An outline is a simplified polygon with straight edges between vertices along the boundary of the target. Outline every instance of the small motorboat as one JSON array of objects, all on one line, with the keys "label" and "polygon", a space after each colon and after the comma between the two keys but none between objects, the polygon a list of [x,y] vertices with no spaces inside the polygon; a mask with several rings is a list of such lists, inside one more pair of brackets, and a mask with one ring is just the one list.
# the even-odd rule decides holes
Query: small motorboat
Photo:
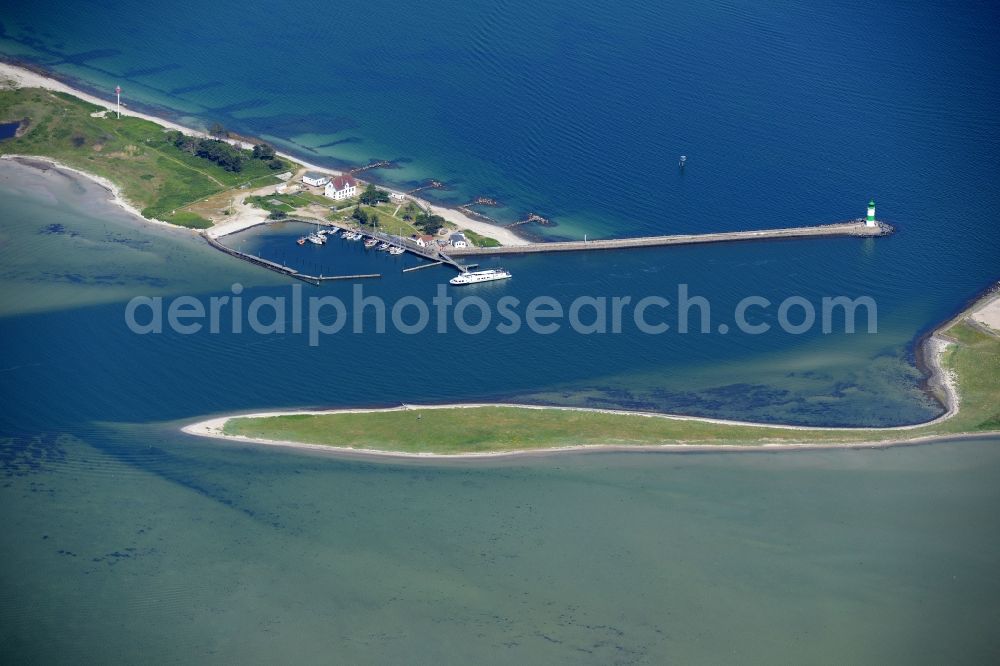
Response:
[{"label": "small motorboat", "polygon": [[307,237],[299,237],[301,238],[297,239],[296,243],[301,246],[305,244],[307,239],[305,238]]},{"label": "small motorboat", "polygon": [[378,249],[381,251],[385,251],[389,250],[391,246],[388,242],[383,242],[378,245]]},{"label": "small motorboat", "polygon": [[399,255],[404,253],[405,249],[401,247],[397,246],[394,246],[390,247],[389,252],[392,255]]},{"label": "small motorboat", "polygon": [[369,249],[373,247],[378,244],[377,240],[373,238],[370,238],[364,242],[364,246]]}]

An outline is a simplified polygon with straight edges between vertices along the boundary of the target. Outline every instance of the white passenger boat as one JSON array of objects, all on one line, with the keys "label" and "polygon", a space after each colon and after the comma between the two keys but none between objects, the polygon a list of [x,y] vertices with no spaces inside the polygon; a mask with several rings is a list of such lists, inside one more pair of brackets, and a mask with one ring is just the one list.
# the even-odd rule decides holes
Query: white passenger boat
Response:
[{"label": "white passenger boat", "polygon": [[512,277],[511,273],[503,269],[498,268],[472,272],[464,272],[450,280],[450,284],[457,285],[461,285],[492,281],[506,279]]}]

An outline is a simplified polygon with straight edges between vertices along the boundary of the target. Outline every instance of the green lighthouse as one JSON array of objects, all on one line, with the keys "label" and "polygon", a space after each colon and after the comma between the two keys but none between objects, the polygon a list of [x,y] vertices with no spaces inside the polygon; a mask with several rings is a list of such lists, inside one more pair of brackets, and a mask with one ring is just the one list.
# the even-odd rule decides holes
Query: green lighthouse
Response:
[{"label": "green lighthouse", "polygon": [[877,225],[875,215],[875,203],[873,199],[871,199],[868,204],[866,223],[865,223],[867,227],[874,227]]}]

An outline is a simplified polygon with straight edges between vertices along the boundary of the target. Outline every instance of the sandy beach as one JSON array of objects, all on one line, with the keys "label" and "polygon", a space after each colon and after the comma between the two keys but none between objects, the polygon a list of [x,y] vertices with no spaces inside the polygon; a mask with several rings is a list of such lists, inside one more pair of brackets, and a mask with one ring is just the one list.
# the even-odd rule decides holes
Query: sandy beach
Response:
[{"label": "sandy beach", "polygon": [[390,408],[368,409],[294,410],[263,412],[217,417],[190,424],[180,428],[185,434],[237,442],[286,447],[343,454],[347,453],[378,457],[386,457],[459,460],[466,459],[505,457],[579,451],[716,451],[797,450],[884,447],[955,438],[955,435],[929,436],[840,443],[773,443],[738,445],[673,444],[653,445],[584,445],[505,451],[491,451],[451,454],[399,452],[267,439],[224,434],[224,426],[231,418],[261,418],[292,415],[358,414],[412,410],[463,409],[486,407],[502,407],[533,410],[553,410],[622,415],[738,426],[748,426],[775,429],[853,433],[894,431],[900,433],[938,423],[954,416],[956,408],[928,422],[884,428],[864,427],[857,428],[800,426],[749,422],[635,411],[540,405],[524,405],[509,403],[454,403],[450,404],[406,405]]},{"label": "sandy beach", "polygon": [[[825,443],[777,444],[773,443],[738,445],[702,444],[596,445],[577,445],[505,451],[489,451],[454,454],[418,453],[335,446],[282,440],[274,440],[222,434],[222,427],[232,416],[212,419],[182,427],[186,434],[237,443],[278,447],[329,454],[339,457],[355,457],[365,459],[411,459],[441,461],[453,461],[541,456],[565,453],[629,452],[668,453],[724,452],[741,453],[788,451],[836,450],[869,449],[924,444],[945,440],[973,439],[1000,435],[1000,431],[971,434],[952,434],[841,443]],[[319,414],[342,413],[350,410],[329,410],[321,412],[292,412],[249,414],[240,416],[258,416],[315,413]],[[473,406],[457,404],[422,407],[449,409]],[[544,410],[551,407],[537,407]]]},{"label": "sandy beach", "polygon": [[[12,84],[17,87],[32,87],[67,93],[104,108],[111,113],[116,109],[111,90],[107,99],[76,89],[58,80],[12,64],[0,61],[0,83]],[[459,227],[497,240],[503,245],[525,245],[531,242],[518,236],[511,230],[472,218],[458,210],[433,204],[417,197],[405,195],[431,211]],[[209,134],[201,130],[185,126],[169,120],[123,106],[121,110],[122,115],[140,118],[183,133],[209,139]],[[306,162],[300,158],[281,151],[275,151],[278,155],[311,170],[335,176],[344,172]],[[121,198],[116,187],[105,179],[74,170],[87,176],[107,187],[114,193],[116,203],[142,217],[136,209]],[[247,143],[231,140],[231,144],[250,147]],[[405,193],[382,187],[388,191],[398,194]]]},{"label": "sandy beach", "polygon": [[971,315],[973,321],[987,328],[995,333],[1000,334],[1000,289],[992,295],[986,304]]},{"label": "sandy beach", "polygon": [[[194,230],[153,218],[143,216],[140,211],[123,196],[117,185],[103,177],[71,167],[49,157],[29,155],[6,154],[0,155],[0,159],[14,161],[35,168],[53,168],[64,171],[71,172],[76,175],[94,181],[109,191],[111,201],[116,205],[145,222],[187,233],[195,233]],[[45,167],[38,162],[49,166]]]},{"label": "sandy beach", "polygon": [[[906,432],[948,421],[959,413],[961,401],[954,372],[942,366],[942,356],[954,342],[941,333],[959,320],[966,319],[976,322],[991,316],[1000,301],[1000,293],[995,292],[981,298],[966,311],[946,322],[924,340],[920,351],[931,372],[927,385],[940,395],[947,411],[933,419],[918,423],[887,427],[830,427],[764,423],[649,412],[550,405],[526,405],[510,403],[462,403],[418,405],[404,404],[397,407],[315,410],[284,410],[220,416],[186,425],[180,429],[186,434],[234,442],[285,447],[336,454],[380,458],[409,458],[453,460],[507,457],[577,451],[658,451],[662,452],[800,450],[877,448],[925,443],[935,441],[996,435],[1000,432],[948,434],[906,437]],[[737,445],[685,444],[643,445],[585,445],[506,451],[491,451],[456,454],[412,453],[343,447],[231,435],[223,433],[225,425],[230,418],[261,418],[291,415],[360,414],[392,411],[482,408],[480,407],[502,407],[532,410],[554,410],[631,416],[732,426],[748,426],[766,429],[836,432],[848,434],[867,433],[899,433],[898,437],[868,441],[836,443],[772,443]]]}]

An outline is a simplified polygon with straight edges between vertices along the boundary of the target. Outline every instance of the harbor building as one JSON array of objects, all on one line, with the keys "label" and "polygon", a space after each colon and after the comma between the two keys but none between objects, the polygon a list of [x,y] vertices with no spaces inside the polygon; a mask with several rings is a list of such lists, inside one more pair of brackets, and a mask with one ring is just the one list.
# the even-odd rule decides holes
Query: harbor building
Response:
[{"label": "harbor building", "polygon": [[357,181],[350,176],[345,174],[334,178],[327,183],[324,190],[324,195],[329,198],[336,200],[343,200],[355,196],[357,189]]},{"label": "harbor building", "polygon": [[325,175],[321,173],[313,171],[307,171],[302,177],[302,182],[307,185],[319,187],[329,183],[329,178]]}]

